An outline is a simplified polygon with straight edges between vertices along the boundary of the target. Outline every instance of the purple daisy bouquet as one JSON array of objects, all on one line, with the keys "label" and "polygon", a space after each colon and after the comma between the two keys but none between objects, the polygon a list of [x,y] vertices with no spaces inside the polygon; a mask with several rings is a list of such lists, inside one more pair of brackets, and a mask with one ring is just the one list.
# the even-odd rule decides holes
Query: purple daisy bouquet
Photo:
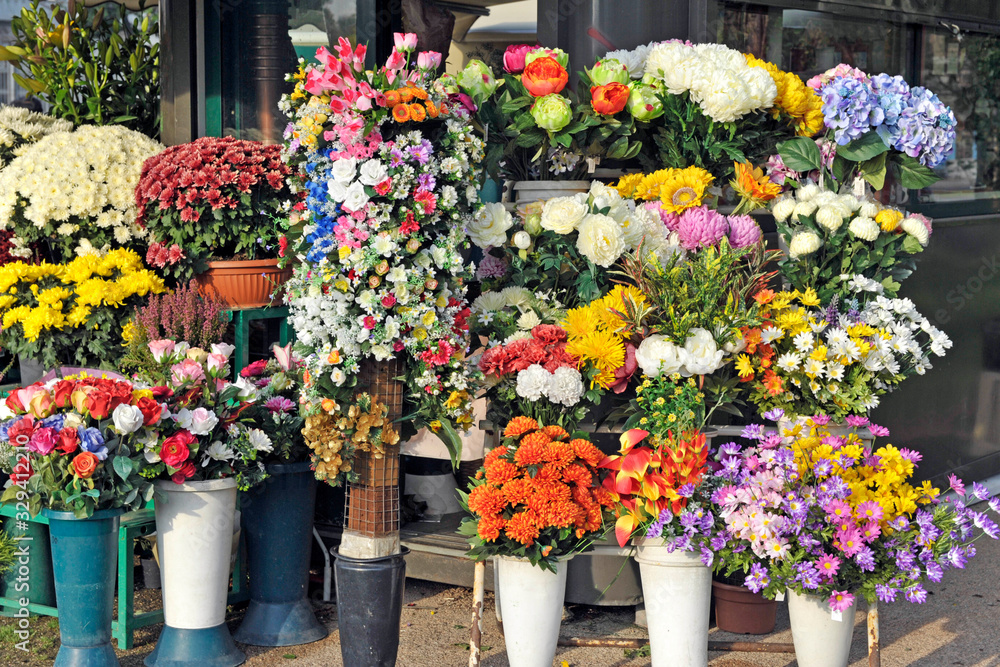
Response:
[{"label": "purple daisy bouquet", "polygon": [[918,189],[931,185],[941,177],[934,170],[943,164],[952,151],[956,138],[956,119],[954,113],[932,91],[920,86],[910,86],[901,76],[884,73],[870,75],[844,63],[809,80],[808,84],[821,97],[824,122],[827,129],[825,139],[835,143],[835,160],[812,139],[797,137],[778,145],[780,157],[768,163],[772,170],[791,178],[793,174],[819,173],[817,181],[833,190],[862,178],[877,190],[883,188],[887,173],[892,173],[903,188]]},{"label": "purple daisy bouquet", "polygon": [[[849,433],[833,435],[826,416],[814,416],[779,434],[758,425],[748,426],[742,434],[751,444],[729,443],[720,447],[717,455],[722,483],[711,499],[727,527],[712,545],[719,557],[715,568],[729,576],[742,571],[746,587],[771,599],[786,590],[825,598],[833,612],[849,610],[857,596],[889,603],[900,597],[917,604],[927,600],[926,582],[940,582],[947,568],[962,568],[976,553],[974,541],[983,535],[998,539],[1000,528],[994,520],[971,504],[985,501],[993,512],[1000,509],[1000,503],[978,482],[967,499],[963,484],[952,476],[951,483],[958,497],[945,500],[931,483],[910,484],[920,453],[863,440],[858,431],[866,426],[875,438],[888,436],[888,430],[861,417],[851,418]],[[778,409],[764,416],[777,421],[783,414]]]},{"label": "purple daisy bouquet", "polygon": [[243,414],[268,436],[274,445],[273,450],[263,459],[263,463],[295,463],[309,460],[311,452],[302,435],[304,420],[300,413],[298,401],[305,371],[304,361],[291,350],[291,344],[283,347],[273,345],[273,357],[254,362],[242,369],[235,384],[241,388],[241,396],[252,401]]}]

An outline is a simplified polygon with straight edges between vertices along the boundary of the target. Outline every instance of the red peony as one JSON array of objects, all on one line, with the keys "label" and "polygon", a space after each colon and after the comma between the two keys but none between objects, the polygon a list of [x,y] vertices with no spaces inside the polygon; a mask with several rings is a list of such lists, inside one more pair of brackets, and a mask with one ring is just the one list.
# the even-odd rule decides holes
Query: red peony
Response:
[{"label": "red peony", "polygon": [[196,438],[187,429],[182,429],[172,436],[166,439],[161,446],[160,457],[163,462],[168,466],[172,468],[179,468],[187,459],[190,453],[189,445],[195,442]]},{"label": "red peony", "polygon": [[196,469],[193,463],[187,460],[171,477],[172,481],[178,484],[181,484],[195,475]]}]

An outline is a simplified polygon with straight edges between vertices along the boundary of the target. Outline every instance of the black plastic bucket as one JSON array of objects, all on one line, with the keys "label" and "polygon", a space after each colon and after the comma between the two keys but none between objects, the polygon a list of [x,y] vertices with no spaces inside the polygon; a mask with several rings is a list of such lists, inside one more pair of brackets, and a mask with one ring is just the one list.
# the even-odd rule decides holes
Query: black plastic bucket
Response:
[{"label": "black plastic bucket", "polygon": [[404,596],[405,580],[405,556],[409,551],[404,548],[402,553],[375,559],[358,559],[336,554],[335,572],[340,640],[343,663],[352,667],[393,667],[396,663],[399,640],[400,620]]}]

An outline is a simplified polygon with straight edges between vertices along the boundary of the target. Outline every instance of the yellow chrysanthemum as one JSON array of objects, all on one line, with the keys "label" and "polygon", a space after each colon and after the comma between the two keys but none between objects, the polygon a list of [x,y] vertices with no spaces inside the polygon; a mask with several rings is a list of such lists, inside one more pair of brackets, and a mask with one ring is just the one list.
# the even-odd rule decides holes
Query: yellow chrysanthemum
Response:
[{"label": "yellow chrysanthemum", "polygon": [[816,92],[810,88],[795,74],[783,71],[773,64],[757,58],[751,54],[745,54],[748,65],[763,68],[768,72],[775,84],[777,92],[772,108],[772,114],[776,117],[783,112],[792,119],[797,134],[801,136],[813,136],[825,128],[822,110],[822,100]]},{"label": "yellow chrysanthemum", "polygon": [[581,338],[569,341],[566,349],[567,353],[584,361],[590,361],[599,369],[603,371],[609,370],[613,371],[624,364],[625,356],[625,348],[622,338],[614,333],[600,330],[594,330]]},{"label": "yellow chrysanthemum", "polygon": [[632,198],[638,186],[644,179],[644,175],[640,173],[623,175],[614,186],[622,197],[628,198]]},{"label": "yellow chrysanthemum", "polygon": [[585,337],[587,334],[596,329],[599,324],[599,319],[592,310],[590,305],[572,309],[566,312],[565,318],[560,324],[566,331],[569,339],[572,340]]}]

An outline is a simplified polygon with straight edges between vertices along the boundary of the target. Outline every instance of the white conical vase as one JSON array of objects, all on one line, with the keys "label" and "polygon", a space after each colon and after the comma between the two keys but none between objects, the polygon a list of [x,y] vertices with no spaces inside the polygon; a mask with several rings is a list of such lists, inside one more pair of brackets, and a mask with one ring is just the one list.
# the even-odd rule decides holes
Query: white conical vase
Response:
[{"label": "white conical vase", "polygon": [[853,635],[855,613],[855,605],[842,612],[840,621],[833,620],[827,599],[820,596],[802,595],[789,591],[788,603],[791,628],[798,667],[847,667],[849,660]]},{"label": "white conical vase", "polygon": [[669,552],[660,540],[638,539],[636,543],[636,559],[639,564],[651,651],[652,667],[706,667],[708,662],[708,634],[710,618],[711,586],[711,570],[702,563],[698,553],[679,551]]},{"label": "white conical vase", "polygon": [[498,580],[498,595],[502,618],[507,657],[510,667],[551,667],[555,655],[559,634],[566,583],[566,560],[558,562],[555,573],[532,565],[527,559],[498,556],[494,562]]},{"label": "white conical vase", "polygon": [[236,480],[226,479],[177,484],[171,481],[155,480],[155,514],[165,623],[154,651],[144,660],[147,666],[233,667],[242,663],[246,658],[237,648],[225,624],[237,490]]}]

